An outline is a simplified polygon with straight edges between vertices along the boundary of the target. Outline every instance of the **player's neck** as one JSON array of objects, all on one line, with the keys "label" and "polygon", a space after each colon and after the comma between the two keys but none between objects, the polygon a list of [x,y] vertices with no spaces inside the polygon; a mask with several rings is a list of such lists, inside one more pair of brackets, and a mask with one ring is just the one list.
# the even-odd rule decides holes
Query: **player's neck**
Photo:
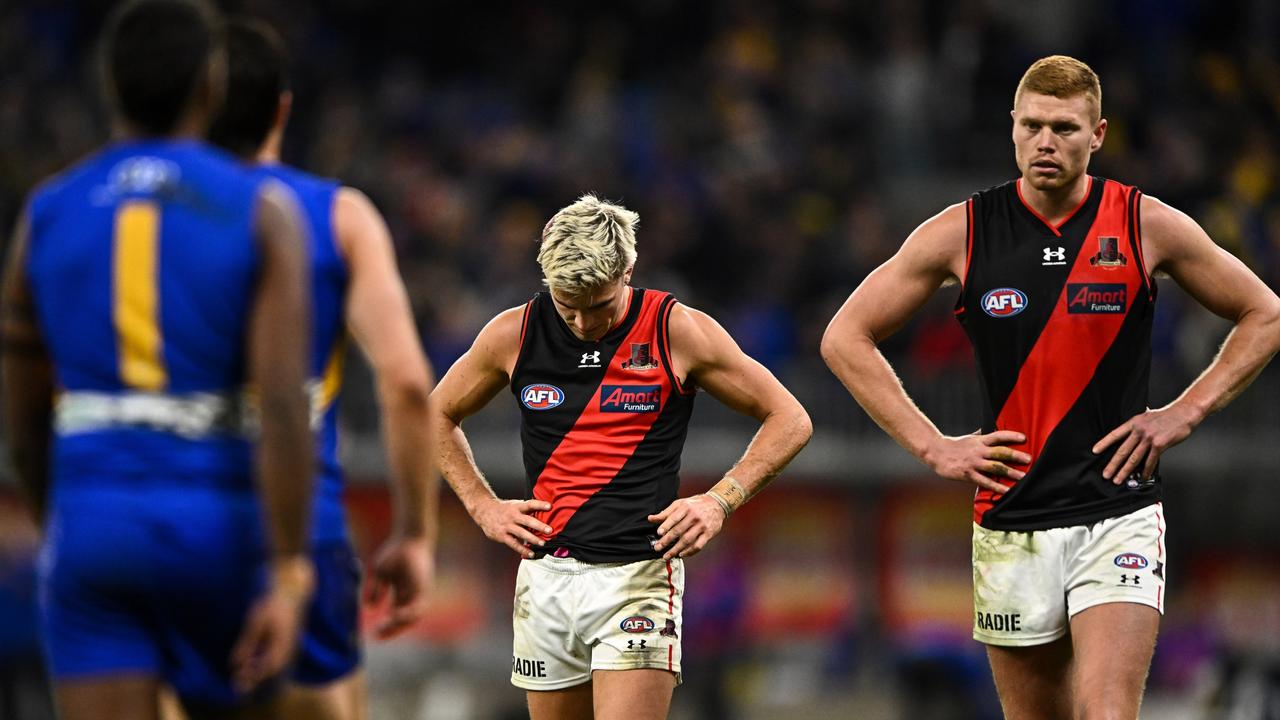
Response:
[{"label": "player's neck", "polygon": [[259,164],[278,164],[281,160],[282,133],[280,127],[276,127],[271,130],[253,160]]},{"label": "player's neck", "polygon": [[1091,186],[1091,178],[1083,172],[1071,185],[1048,190],[1038,190],[1023,178],[1018,179],[1018,190],[1024,202],[1039,215],[1051,224],[1056,225],[1060,223],[1072,214],[1081,206]]}]

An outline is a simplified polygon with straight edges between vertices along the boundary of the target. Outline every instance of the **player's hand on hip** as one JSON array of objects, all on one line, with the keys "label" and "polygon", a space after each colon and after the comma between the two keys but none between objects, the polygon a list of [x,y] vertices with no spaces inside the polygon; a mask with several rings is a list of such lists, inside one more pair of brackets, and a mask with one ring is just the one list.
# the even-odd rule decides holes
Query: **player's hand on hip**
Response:
[{"label": "player's hand on hip", "polygon": [[690,557],[701,551],[720,531],[726,518],[724,508],[714,499],[705,493],[678,499],[658,514],[648,516],[648,520],[659,525],[657,531],[658,539],[654,544],[655,551],[664,551],[663,559]]},{"label": "player's hand on hip", "polygon": [[1103,472],[1103,476],[1118,485],[1138,471],[1140,464],[1142,479],[1149,479],[1154,475],[1160,455],[1166,450],[1187,438],[1195,427],[1192,416],[1173,405],[1156,410],[1149,410],[1132,418],[1109,433],[1092,447],[1094,454],[1100,454],[1113,445],[1119,445]]},{"label": "player's hand on hip", "polygon": [[488,538],[506,545],[523,557],[528,559],[534,556],[531,546],[542,547],[546,542],[533,533],[551,534],[552,528],[533,516],[534,512],[551,510],[551,503],[540,500],[501,500],[494,497],[478,507],[474,515],[474,519]]},{"label": "player's hand on hip", "polygon": [[1024,471],[1017,469],[1015,465],[1030,465],[1031,455],[1008,446],[1026,442],[1026,436],[1016,431],[1001,430],[986,434],[973,434],[953,437],[945,436],[938,438],[923,459],[937,475],[950,480],[969,483],[996,493],[1005,493],[1009,487],[998,479],[1021,480],[1025,475]]},{"label": "player's hand on hip", "polygon": [[380,639],[388,639],[418,621],[426,611],[428,596],[434,577],[435,563],[433,543],[423,537],[408,537],[396,535],[389,539],[377,552],[365,578],[364,602],[370,605],[381,604],[384,598],[390,597],[390,613],[375,626],[375,634]]},{"label": "player's hand on hip", "polygon": [[241,692],[247,693],[264,681],[281,673],[291,660],[296,650],[303,618],[314,590],[315,572],[311,559],[305,555],[273,560],[268,589],[258,598],[250,609],[230,659],[235,687]]}]

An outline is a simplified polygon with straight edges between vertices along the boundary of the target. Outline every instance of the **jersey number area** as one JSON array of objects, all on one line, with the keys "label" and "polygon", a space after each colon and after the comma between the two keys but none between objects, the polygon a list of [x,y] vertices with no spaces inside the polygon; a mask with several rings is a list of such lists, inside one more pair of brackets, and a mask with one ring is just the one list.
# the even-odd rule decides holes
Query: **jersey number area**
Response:
[{"label": "jersey number area", "polygon": [[157,273],[160,231],[160,210],[156,203],[149,201],[127,201],[117,210],[114,227],[113,280],[113,319],[117,335],[120,375],[124,385],[138,390],[157,391],[164,389],[168,382],[168,374],[163,362],[159,312]]}]

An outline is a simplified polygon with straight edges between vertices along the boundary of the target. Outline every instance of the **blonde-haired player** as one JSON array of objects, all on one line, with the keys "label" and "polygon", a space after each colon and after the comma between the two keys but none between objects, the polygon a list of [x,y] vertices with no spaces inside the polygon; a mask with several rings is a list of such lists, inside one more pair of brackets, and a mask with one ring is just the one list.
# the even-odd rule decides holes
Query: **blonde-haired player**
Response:
[{"label": "blonde-haired player", "polygon": [[[801,405],[765,368],[744,354],[720,324],[665,293],[631,286],[638,216],[625,208],[587,195],[556,213],[545,228],[538,258],[548,288],[524,305],[500,313],[480,333],[471,349],[449,370],[433,394],[434,434],[442,473],[486,536],[512,548],[522,557],[515,596],[512,683],[527,690],[532,720],[599,718],[638,720],[666,717],[674,685],[679,681],[683,558],[696,554],[718,533],[731,513],[778,474],[811,437],[810,420]],[[762,423],[743,457],[708,492],[677,499],[680,457],[697,388]],[[497,499],[476,466],[460,425],[506,386],[513,393],[522,413],[521,435],[528,493],[525,500]]]}]

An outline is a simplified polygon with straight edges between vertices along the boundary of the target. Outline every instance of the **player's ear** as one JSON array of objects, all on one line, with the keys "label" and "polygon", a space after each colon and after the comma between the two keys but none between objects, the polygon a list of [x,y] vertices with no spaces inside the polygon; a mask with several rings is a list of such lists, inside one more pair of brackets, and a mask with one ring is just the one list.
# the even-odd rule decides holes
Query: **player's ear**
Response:
[{"label": "player's ear", "polygon": [[1107,120],[1104,118],[1099,120],[1093,131],[1090,143],[1090,151],[1095,152],[1102,147],[1105,138],[1106,130],[1108,125]]},{"label": "player's ear", "polygon": [[625,272],[622,278],[624,284],[630,284],[632,276],[634,269],[634,264],[625,271]]}]

